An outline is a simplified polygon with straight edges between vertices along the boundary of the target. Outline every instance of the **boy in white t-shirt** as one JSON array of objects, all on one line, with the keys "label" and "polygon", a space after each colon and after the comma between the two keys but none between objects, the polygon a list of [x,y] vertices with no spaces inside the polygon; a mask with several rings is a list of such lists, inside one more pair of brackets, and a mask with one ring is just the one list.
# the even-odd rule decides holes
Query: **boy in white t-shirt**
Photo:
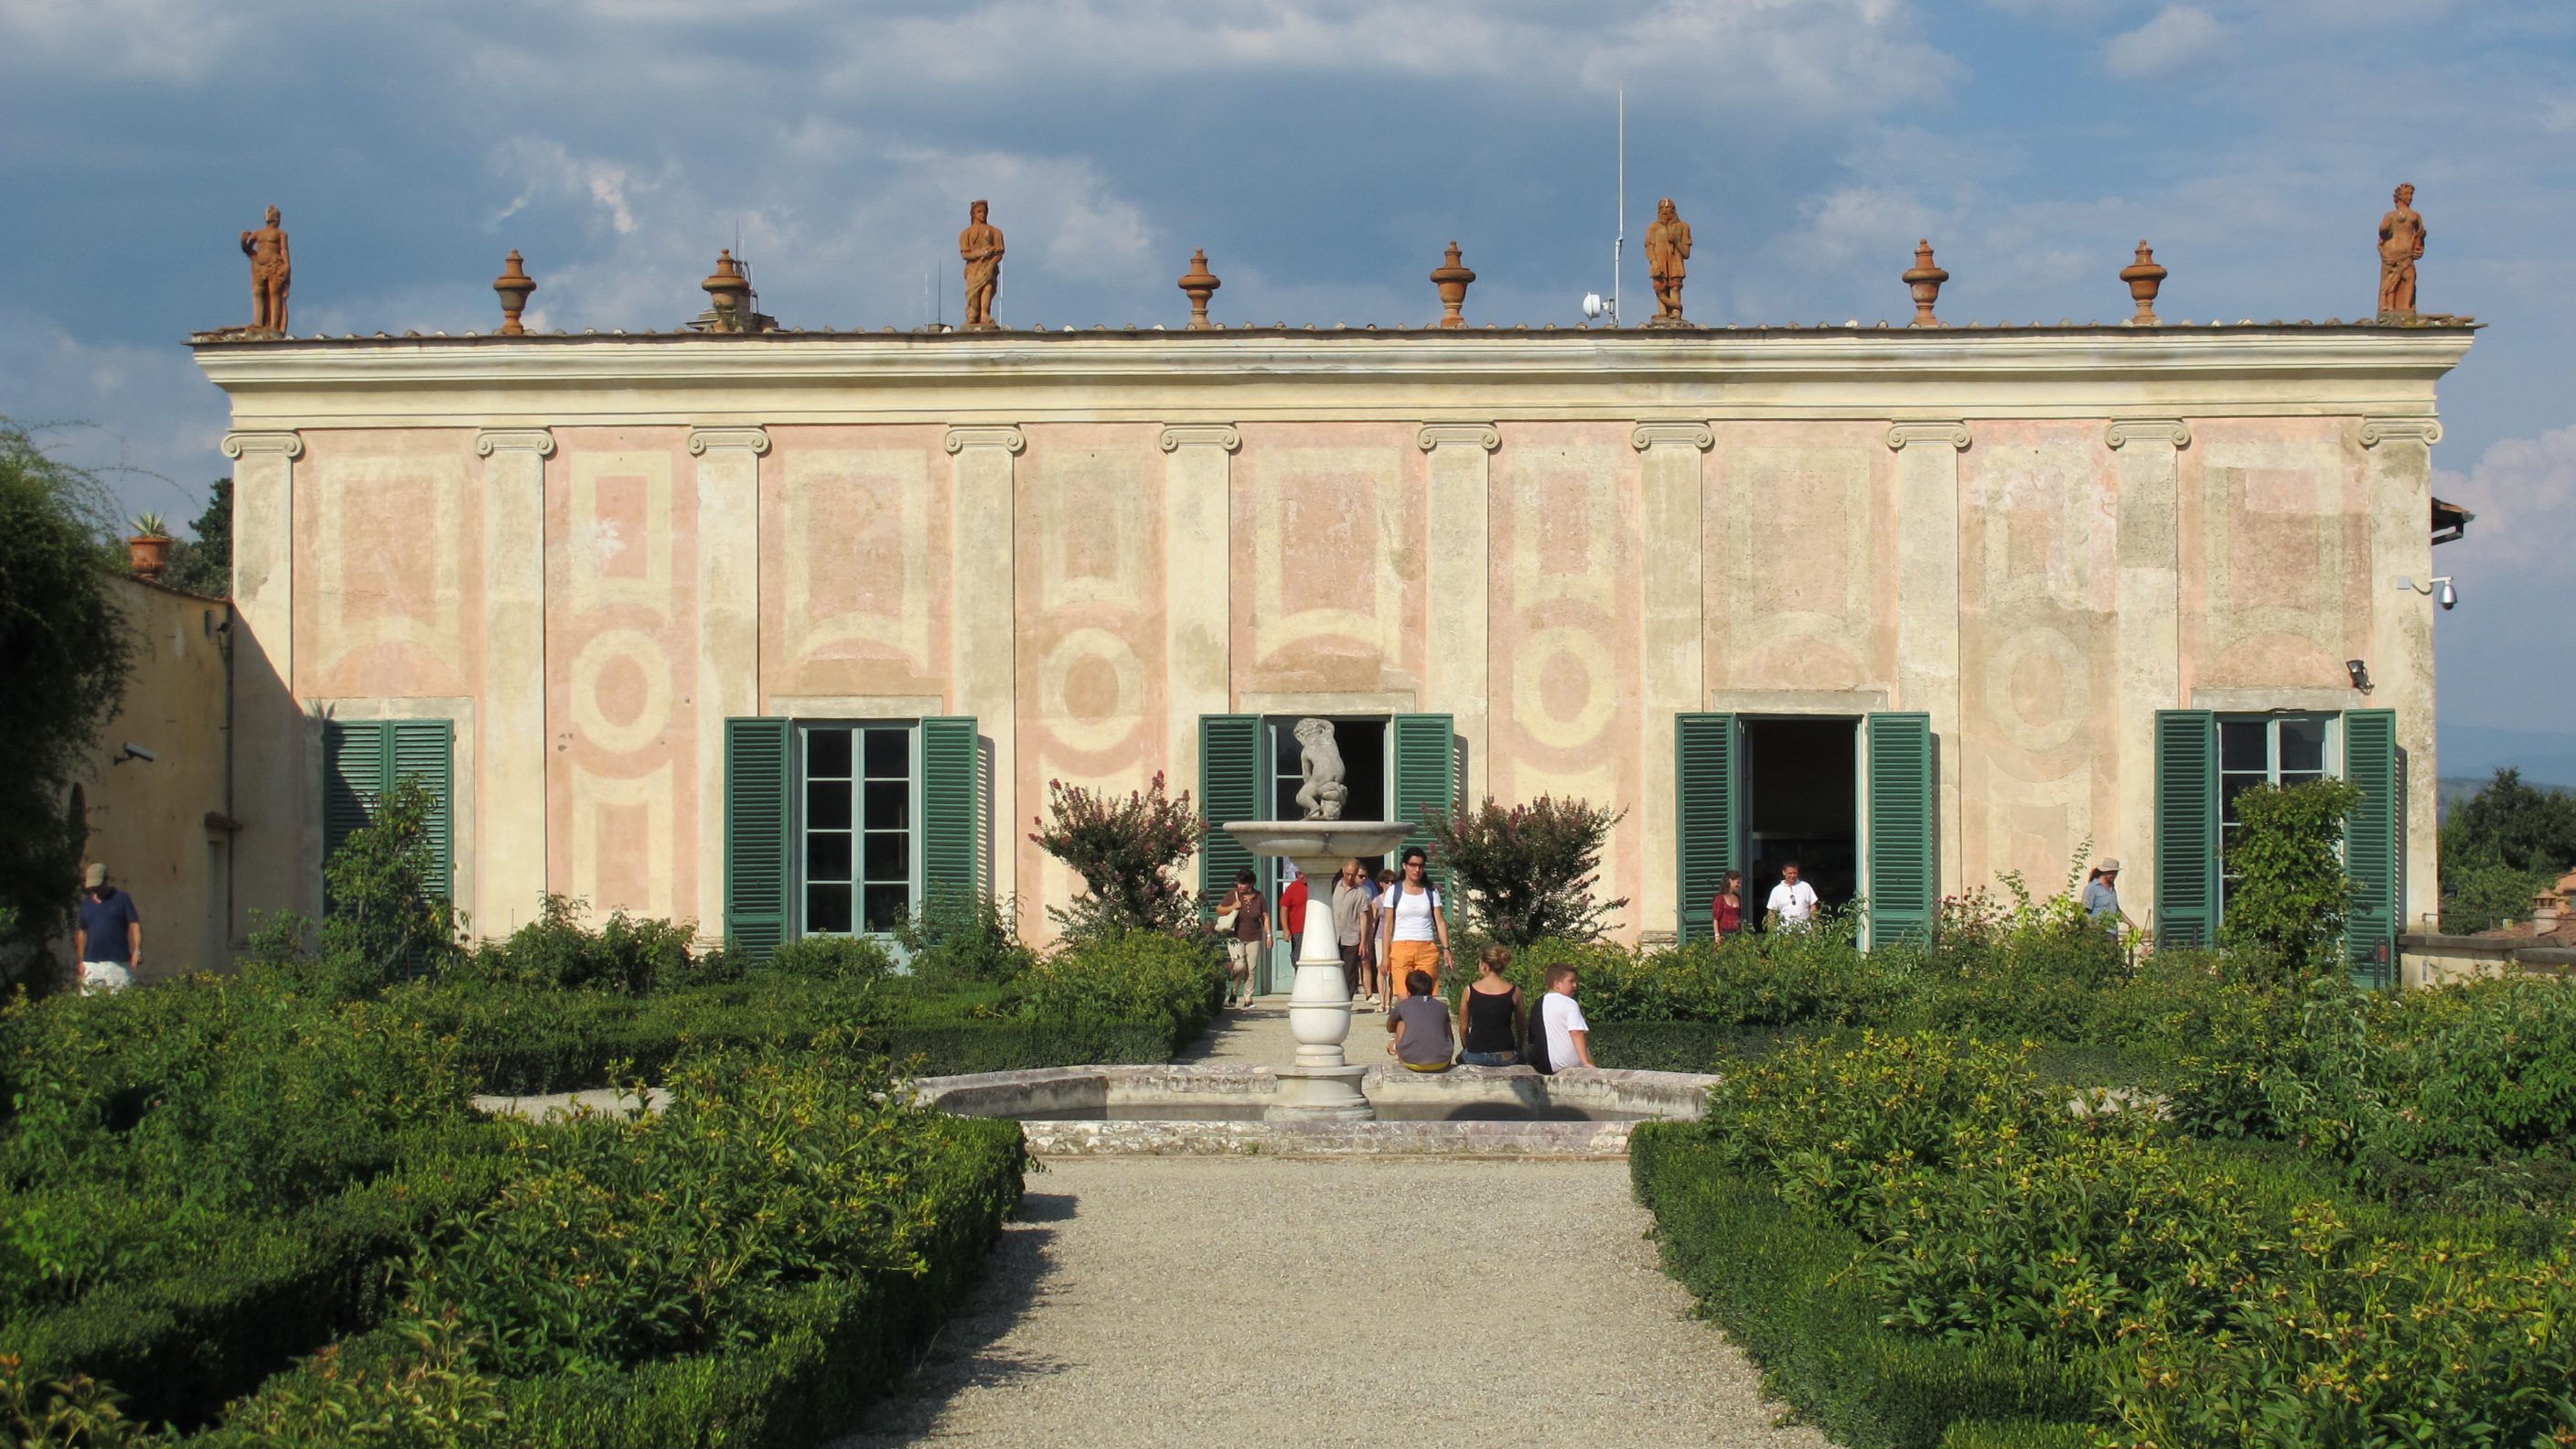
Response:
[{"label": "boy in white t-shirt", "polygon": [[1804,929],[1812,920],[1820,900],[1814,887],[1801,879],[1801,867],[1793,862],[1783,866],[1782,877],[1770,893],[1767,904],[1768,910],[1777,914],[1781,926],[1792,929]]},{"label": "boy in white t-shirt", "polygon": [[1549,967],[1546,977],[1547,991],[1540,1002],[1540,1016],[1551,1072],[1578,1066],[1589,1068],[1595,1065],[1588,1046],[1588,1024],[1575,997],[1578,976],[1575,967],[1561,964]]}]

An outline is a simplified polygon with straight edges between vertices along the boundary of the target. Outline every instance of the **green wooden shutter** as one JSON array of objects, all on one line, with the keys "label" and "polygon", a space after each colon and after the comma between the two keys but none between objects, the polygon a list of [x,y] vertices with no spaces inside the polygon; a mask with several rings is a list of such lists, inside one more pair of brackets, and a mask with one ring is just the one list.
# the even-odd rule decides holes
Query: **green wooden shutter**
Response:
[{"label": "green wooden shutter", "polygon": [[1458,806],[1454,762],[1454,717],[1449,714],[1401,714],[1393,717],[1395,772],[1393,818],[1413,825],[1399,850],[1417,847],[1429,850],[1431,836],[1422,822],[1425,809],[1454,811]]},{"label": "green wooden shutter", "polygon": [[1228,823],[1263,818],[1261,783],[1260,718],[1252,715],[1204,715],[1199,718],[1200,806],[1207,829],[1200,856],[1201,917],[1212,920],[1215,901],[1233,887],[1238,873],[1255,867],[1254,856],[1221,827]]},{"label": "green wooden shutter", "polygon": [[2405,849],[2404,757],[2397,744],[2394,710],[2370,709],[2343,714],[2344,777],[2363,792],[2361,802],[2347,823],[2345,858],[2347,873],[2355,885],[2347,924],[2346,945],[2349,968],[2354,984],[2377,987],[2393,984],[2396,955],[2395,938],[2402,922]]},{"label": "green wooden shutter", "polygon": [[786,937],[792,886],[790,721],[778,718],[732,718],[725,720],[725,940],[763,962]]},{"label": "green wooden shutter", "polygon": [[2221,890],[2219,782],[2216,715],[2208,711],[2178,710],[2157,713],[2155,903],[2155,931],[2161,945],[2206,946],[2215,941]]},{"label": "green wooden shutter", "polygon": [[1934,925],[1938,894],[1935,826],[1933,737],[1926,712],[1870,713],[1865,720],[1868,778],[1869,837],[1866,887],[1872,948],[1904,939],[1928,940]]},{"label": "green wooden shutter", "polygon": [[388,766],[386,780],[388,786],[406,777],[416,776],[437,801],[426,824],[424,844],[430,854],[432,891],[441,898],[453,898],[453,722],[446,719],[406,719],[386,722]]},{"label": "green wooden shutter", "polygon": [[389,782],[390,721],[330,721],[324,725],[323,842],[325,862],[338,852],[349,836],[366,825],[377,801]]},{"label": "green wooden shutter", "polygon": [[983,869],[981,818],[983,793],[978,719],[970,716],[926,717],[921,724],[921,755],[923,814],[922,857],[924,898],[980,895],[990,888]]},{"label": "green wooden shutter", "polygon": [[1729,870],[1740,869],[1740,843],[1743,825],[1741,736],[1737,717],[1730,713],[1683,713],[1675,718],[1678,861],[1678,940],[1707,940],[1712,934],[1712,906]]}]

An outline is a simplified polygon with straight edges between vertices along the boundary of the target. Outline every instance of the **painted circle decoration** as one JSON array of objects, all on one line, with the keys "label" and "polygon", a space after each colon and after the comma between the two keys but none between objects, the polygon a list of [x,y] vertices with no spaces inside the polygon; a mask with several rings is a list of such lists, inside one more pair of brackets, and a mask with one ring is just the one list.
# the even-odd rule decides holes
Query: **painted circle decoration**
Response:
[{"label": "painted circle decoration", "polygon": [[1129,642],[1105,629],[1087,626],[1070,632],[1047,652],[1038,667],[1038,702],[1048,728],[1059,743],[1073,750],[1096,753],[1114,749],[1125,743],[1145,716],[1147,672]]},{"label": "painted circle decoration", "polygon": [[[638,630],[617,629],[604,631],[586,642],[574,661],[571,674],[571,706],[575,724],[585,739],[612,753],[634,753],[655,744],[669,724],[672,697],[669,662],[658,642]],[[641,701],[630,717],[612,718],[601,695],[611,667],[621,661],[631,662],[642,679]]]},{"label": "painted circle decoration", "polygon": [[2005,641],[1993,654],[1986,669],[1987,713],[2007,742],[2027,752],[2056,750],[2072,741],[2082,722],[2092,716],[2092,666],[2084,652],[2062,632],[2045,627],[2027,629]]},{"label": "painted circle decoration", "polygon": [[[1576,748],[1593,742],[1614,717],[1617,707],[1617,671],[1609,646],[1591,631],[1561,626],[1537,630],[1528,635],[1514,654],[1512,686],[1515,720],[1538,744],[1554,748]],[[1582,703],[1568,715],[1551,710],[1545,683],[1552,669],[1562,668],[1559,661],[1568,661],[1582,674]]]}]

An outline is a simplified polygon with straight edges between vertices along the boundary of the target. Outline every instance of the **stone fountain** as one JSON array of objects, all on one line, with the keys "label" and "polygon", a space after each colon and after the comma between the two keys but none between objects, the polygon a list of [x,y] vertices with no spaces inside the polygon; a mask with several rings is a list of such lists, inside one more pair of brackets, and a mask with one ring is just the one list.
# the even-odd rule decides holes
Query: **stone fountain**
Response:
[{"label": "stone fountain", "polygon": [[1279,1091],[1268,1116],[1284,1120],[1367,1119],[1374,1113],[1360,1086],[1367,1067],[1347,1063],[1343,1047],[1351,1029],[1352,1001],[1343,971],[1331,896],[1341,865],[1352,858],[1376,858],[1395,848],[1413,828],[1402,821],[1345,821],[1338,817],[1347,794],[1342,763],[1329,720],[1307,718],[1296,725],[1304,782],[1296,800],[1308,813],[1303,820],[1231,822],[1222,827],[1252,854],[1289,860],[1307,880],[1310,896],[1297,956],[1289,1010],[1291,1034],[1298,1044],[1294,1065],[1278,1069]]}]

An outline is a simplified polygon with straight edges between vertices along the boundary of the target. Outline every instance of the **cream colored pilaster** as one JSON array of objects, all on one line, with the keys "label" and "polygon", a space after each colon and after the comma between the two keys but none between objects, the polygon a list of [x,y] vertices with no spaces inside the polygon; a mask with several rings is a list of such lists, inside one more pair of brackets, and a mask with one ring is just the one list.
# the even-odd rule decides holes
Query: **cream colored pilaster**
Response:
[{"label": "cream colored pilaster", "polygon": [[1963,811],[1960,788],[1963,741],[1960,660],[1960,533],[1958,456],[1973,440],[1967,424],[1955,421],[1903,421],[1890,424],[1885,441],[1898,454],[1898,566],[1897,709],[1927,712],[1935,742],[1936,796],[1940,891],[1945,895],[1959,893],[1964,882]]},{"label": "cream colored pilaster", "polygon": [[473,843],[478,899],[458,904],[471,912],[478,934],[501,937],[533,917],[546,890],[546,804],[544,462],[556,449],[549,430],[484,430],[476,436],[477,453],[486,459],[483,482],[484,649],[476,794],[478,837]]},{"label": "cream colored pilaster", "polygon": [[305,728],[294,693],[294,462],[304,450],[299,434],[286,432],[231,433],[220,444],[234,466],[233,629],[233,815],[246,823],[233,843],[234,913],[227,927],[230,940],[238,944],[255,924],[253,916],[287,909],[319,917],[319,872],[306,870],[307,838],[318,853],[321,824],[305,798]]},{"label": "cream colored pilaster", "polygon": [[758,463],[771,446],[765,430],[755,426],[692,429],[686,445],[698,462],[695,488],[698,640],[697,683],[693,707],[697,748],[697,918],[703,936],[721,936],[724,917],[724,720],[760,714],[758,666],[759,568]]},{"label": "cream colored pilaster", "polygon": [[1231,708],[1230,459],[1242,441],[1236,428],[1222,423],[1165,426],[1157,441],[1167,456],[1163,500],[1163,549],[1167,783],[1172,791],[1200,792],[1197,750],[1200,715],[1227,713]]},{"label": "cream colored pilaster", "polygon": [[1705,598],[1703,585],[1702,458],[1713,445],[1713,429],[1700,422],[1643,422],[1632,428],[1631,441],[1641,457],[1642,735],[1637,744],[1643,768],[1639,826],[1643,831],[1643,878],[1637,890],[1637,920],[1646,931],[1673,931],[1678,921],[1678,817],[1675,772],[1676,714],[1705,709]]},{"label": "cream colored pilaster", "polygon": [[[2156,711],[2182,707],[2179,634],[2178,453],[2192,441],[2184,421],[2121,419],[2108,425],[2105,443],[2117,452],[2116,553],[2117,559],[2116,714],[2112,724],[2116,817],[2107,830],[2097,829],[2095,857],[2120,859],[2128,901],[2147,904],[2155,899]],[[2131,909],[2131,919],[2146,925],[2145,912]]]},{"label": "cream colored pilaster", "polygon": [[1490,454],[1500,446],[1499,431],[1491,423],[1424,423],[1417,432],[1417,445],[1428,455],[1425,672],[1420,707],[1424,712],[1451,714],[1454,732],[1463,742],[1459,791],[1474,802],[1490,789],[1490,720],[1489,579],[1492,568],[1489,532]]},{"label": "cream colored pilaster", "polygon": [[1016,895],[1017,823],[1022,817],[1016,798],[1016,636],[1014,459],[1026,446],[1018,426],[953,426],[945,433],[944,448],[953,456],[951,585],[954,607],[949,708],[953,713],[973,715],[990,750],[985,844],[991,891],[998,898]]},{"label": "cream colored pilaster", "polygon": [[2357,433],[2366,452],[2372,514],[2371,657],[2366,661],[2375,687],[2369,705],[2396,710],[2397,740],[2406,753],[2407,788],[2405,913],[2401,931],[2421,930],[2421,917],[2439,908],[2434,601],[2414,591],[2398,594],[2394,580],[2403,577],[2422,587],[2435,571],[2430,534],[2430,448],[2442,435],[2438,421],[2430,416],[2364,419]]}]

